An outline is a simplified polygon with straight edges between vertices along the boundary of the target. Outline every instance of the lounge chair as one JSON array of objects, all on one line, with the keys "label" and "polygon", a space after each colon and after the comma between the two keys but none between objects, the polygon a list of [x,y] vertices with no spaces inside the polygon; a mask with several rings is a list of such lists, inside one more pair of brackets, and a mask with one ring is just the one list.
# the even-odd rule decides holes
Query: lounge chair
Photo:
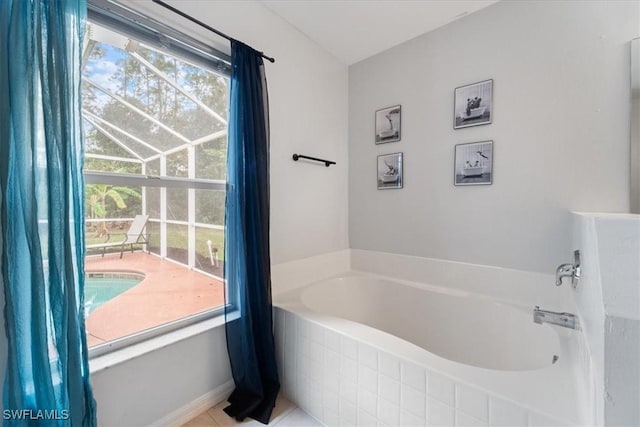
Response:
[{"label": "lounge chair", "polygon": [[121,242],[109,242],[110,238],[109,233],[107,236],[107,240],[102,243],[89,245],[85,246],[87,250],[92,249],[102,249],[102,256],[104,257],[107,248],[120,246],[121,248],[120,258],[122,259],[126,244],[131,246],[131,252],[134,252],[133,245],[136,244],[149,244],[148,234],[143,234],[144,229],[148,221],[149,217],[148,215],[136,215],[131,225],[124,238]]}]

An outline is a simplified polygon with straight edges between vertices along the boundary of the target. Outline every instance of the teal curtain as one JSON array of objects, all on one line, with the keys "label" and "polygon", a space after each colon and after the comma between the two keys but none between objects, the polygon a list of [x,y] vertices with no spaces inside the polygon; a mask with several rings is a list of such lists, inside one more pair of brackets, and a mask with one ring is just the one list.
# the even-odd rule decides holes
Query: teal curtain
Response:
[{"label": "teal curtain", "polygon": [[280,387],[274,344],[271,293],[269,227],[269,133],[267,88],[262,58],[260,53],[235,40],[232,43],[232,70],[230,92],[229,128],[227,163],[227,175],[225,257],[225,275],[232,299],[226,307],[226,339],[231,368],[236,388],[228,399],[230,405],[224,409],[227,414],[239,420],[249,417],[268,425]]},{"label": "teal curtain", "polygon": [[80,77],[86,14],[86,0],[0,0],[0,188],[2,245],[1,268],[5,301],[4,316],[8,345],[7,367],[5,375],[2,419],[5,426],[96,426],[95,403],[90,385],[83,304],[84,268],[84,191],[82,171],[82,139]]}]

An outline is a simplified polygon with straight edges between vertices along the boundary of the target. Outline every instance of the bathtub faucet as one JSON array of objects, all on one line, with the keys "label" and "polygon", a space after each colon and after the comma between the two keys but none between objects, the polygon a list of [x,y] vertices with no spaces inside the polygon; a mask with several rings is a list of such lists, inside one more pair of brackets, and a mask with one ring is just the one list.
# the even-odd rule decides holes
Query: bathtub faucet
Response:
[{"label": "bathtub faucet", "polygon": [[574,314],[563,312],[555,312],[543,310],[540,309],[539,306],[535,306],[533,313],[533,319],[535,323],[540,324],[547,323],[572,329],[579,329],[578,323]]},{"label": "bathtub faucet", "polygon": [[562,279],[565,277],[570,277],[573,287],[576,288],[579,280],[581,271],[580,260],[580,254],[579,250],[574,250],[574,264],[568,263],[562,264],[557,268],[556,273],[556,286],[562,285]]},{"label": "bathtub faucet", "polygon": [[573,264],[565,263],[566,264],[562,264],[557,268],[556,273],[556,286],[561,286],[562,284],[562,279],[565,277],[569,277],[573,278],[573,277],[575,273],[575,267]]}]

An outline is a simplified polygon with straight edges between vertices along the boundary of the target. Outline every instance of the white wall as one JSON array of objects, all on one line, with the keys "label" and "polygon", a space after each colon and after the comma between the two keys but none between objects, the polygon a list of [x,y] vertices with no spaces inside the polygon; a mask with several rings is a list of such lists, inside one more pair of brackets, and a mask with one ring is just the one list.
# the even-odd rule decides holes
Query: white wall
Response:
[{"label": "white wall", "polygon": [[[348,74],[345,66],[257,1],[224,1],[206,2],[195,0],[169,1],[185,12],[275,58],[274,64],[265,61],[269,92],[271,135],[271,255],[274,264],[348,248],[347,221],[347,119]],[[162,16],[163,21],[188,33],[197,34],[200,39],[220,43],[219,37],[164,11],[161,7],[146,0],[130,3],[152,16]],[[291,161],[293,152],[334,160],[338,164],[327,169],[323,164],[312,164]]]},{"label": "white wall", "polygon": [[[638,2],[523,2],[501,2],[356,64],[349,70],[349,233],[352,248],[445,259],[549,273],[570,257],[571,210],[625,212],[629,210],[629,119],[630,113],[629,40],[638,34]],[[494,79],[494,113],[492,125],[453,130],[453,92],[456,87],[490,78]],[[453,187],[454,144],[484,140],[494,140],[494,183],[490,186]],[[374,110],[402,103],[402,142],[374,146]],[[404,151],[404,189],[377,191],[375,171],[376,155]]]},{"label": "white wall", "polygon": [[98,425],[103,426],[148,426],[179,408],[191,404],[196,400],[231,380],[223,326],[212,330],[101,371],[92,375],[92,383],[98,410]]}]

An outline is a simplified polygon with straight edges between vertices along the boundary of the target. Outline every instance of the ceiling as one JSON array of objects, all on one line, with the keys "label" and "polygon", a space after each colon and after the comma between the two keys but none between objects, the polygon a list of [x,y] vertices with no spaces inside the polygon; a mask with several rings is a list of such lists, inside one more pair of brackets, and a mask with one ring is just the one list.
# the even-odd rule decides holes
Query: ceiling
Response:
[{"label": "ceiling", "polygon": [[495,3],[498,0],[372,0],[368,1],[356,0],[304,0],[300,1],[282,0],[262,0],[264,5],[346,64],[350,65],[371,56]]}]

